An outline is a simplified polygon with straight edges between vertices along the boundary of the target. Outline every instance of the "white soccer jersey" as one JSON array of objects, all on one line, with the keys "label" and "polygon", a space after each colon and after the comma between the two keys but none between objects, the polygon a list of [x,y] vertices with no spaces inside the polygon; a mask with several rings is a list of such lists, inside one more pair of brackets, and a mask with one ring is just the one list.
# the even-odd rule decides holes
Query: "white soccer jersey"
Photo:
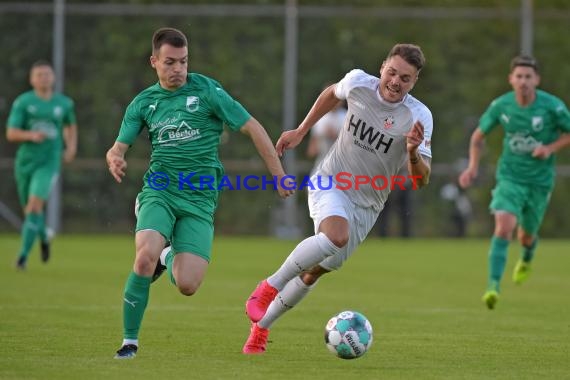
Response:
[{"label": "white soccer jersey", "polygon": [[[390,103],[382,100],[378,91],[380,79],[357,69],[351,71],[336,85],[335,94],[338,99],[347,99],[348,109],[343,128],[337,140],[317,170],[315,174],[326,177],[332,177],[334,183],[345,189],[349,198],[357,205],[381,210],[391,190],[391,181],[406,164],[408,158],[405,135],[417,120],[424,125],[424,140],[418,149],[421,155],[431,157],[431,139],[433,128],[432,114],[425,105],[409,94],[399,103]],[[381,176],[389,182],[383,190],[377,190],[371,184],[361,185],[357,191],[354,181],[356,176],[377,177],[376,186],[382,187],[384,182],[376,176]],[[352,186],[348,187],[348,181],[352,181]]]}]

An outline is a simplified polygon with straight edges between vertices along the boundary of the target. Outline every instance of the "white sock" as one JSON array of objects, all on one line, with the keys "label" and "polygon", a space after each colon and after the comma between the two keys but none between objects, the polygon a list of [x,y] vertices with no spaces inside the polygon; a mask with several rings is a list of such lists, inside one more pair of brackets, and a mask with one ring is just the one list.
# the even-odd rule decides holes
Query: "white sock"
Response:
[{"label": "white sock", "polygon": [[309,286],[304,283],[298,275],[297,277],[287,283],[287,284],[271,303],[265,315],[258,323],[260,327],[268,329],[280,316],[295,306],[307,295],[309,291],[313,289],[316,284]]},{"label": "white sock", "polygon": [[308,270],[328,257],[340,252],[340,248],[333,244],[324,233],[321,232],[316,235],[310,237],[300,242],[287,258],[280,268],[274,274],[267,278],[267,282],[272,286],[278,290],[283,289],[288,282],[297,276],[302,272]]},{"label": "white sock", "polygon": [[138,348],[138,339],[123,339],[123,341],[122,346],[129,345],[129,344],[136,345]]},{"label": "white sock", "polygon": [[160,263],[164,266],[166,266],[166,257],[171,251],[171,246],[167,246],[169,247],[164,248],[161,253],[160,258]]}]

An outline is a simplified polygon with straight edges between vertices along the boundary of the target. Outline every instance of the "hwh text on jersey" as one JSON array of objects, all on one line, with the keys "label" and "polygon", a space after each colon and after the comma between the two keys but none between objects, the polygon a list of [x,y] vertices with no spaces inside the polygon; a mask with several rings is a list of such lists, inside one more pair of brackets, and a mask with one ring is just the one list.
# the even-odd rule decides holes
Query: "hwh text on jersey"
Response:
[{"label": "hwh text on jersey", "polygon": [[394,139],[391,136],[386,142],[385,140],[387,136],[379,131],[375,131],[374,126],[367,126],[365,121],[358,119],[358,121],[354,122],[355,115],[352,113],[348,126],[348,132],[352,131],[353,136],[363,142],[367,142],[371,146],[372,146],[377,150],[379,150],[381,146],[384,146],[384,153],[387,153]]}]

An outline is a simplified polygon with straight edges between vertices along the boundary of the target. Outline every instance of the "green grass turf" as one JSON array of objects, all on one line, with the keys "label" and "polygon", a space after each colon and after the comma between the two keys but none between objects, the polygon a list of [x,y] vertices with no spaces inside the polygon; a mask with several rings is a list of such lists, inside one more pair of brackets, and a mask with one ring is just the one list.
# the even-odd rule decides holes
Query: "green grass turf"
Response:
[{"label": "green grass turf", "polygon": [[[250,328],[244,312],[244,301],[259,280],[277,268],[296,243],[263,238],[216,237],[212,264],[199,293],[189,298],[180,295],[164,275],[151,289],[151,297],[141,332],[141,347],[136,360],[118,361],[111,358],[121,342],[123,284],[132,265],[133,253],[132,236],[58,236],[53,243],[53,260],[45,266],[39,262],[39,247],[35,247],[26,273],[16,272],[13,266],[20,241],[17,235],[0,235],[0,379],[312,379],[570,379],[570,241],[541,241],[531,277],[527,283],[516,287],[510,279],[519,248],[512,244],[500,300],[495,311],[486,310],[480,299],[485,287],[487,240],[367,240],[341,271],[327,275],[304,301],[275,324],[266,355],[245,357],[240,351]],[[350,361],[335,358],[325,347],[323,337],[325,323],[334,314],[345,309],[359,310],[369,318],[374,328],[374,344],[364,357]]]}]

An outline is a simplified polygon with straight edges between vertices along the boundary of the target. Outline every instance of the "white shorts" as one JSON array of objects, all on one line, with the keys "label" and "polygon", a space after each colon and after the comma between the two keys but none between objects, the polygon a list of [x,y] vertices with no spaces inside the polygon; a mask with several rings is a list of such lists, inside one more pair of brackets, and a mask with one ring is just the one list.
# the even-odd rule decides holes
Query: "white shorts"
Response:
[{"label": "white shorts", "polygon": [[318,264],[325,269],[330,271],[339,269],[347,259],[351,256],[354,251],[364,240],[374,225],[380,213],[372,208],[364,208],[353,203],[346,194],[346,192],[333,187],[333,188],[326,190],[317,189],[313,190],[309,189],[308,202],[310,216],[313,220],[316,235],[320,224],[325,218],[332,216],[339,216],[344,218],[348,221],[349,227],[349,239],[347,244],[342,248],[338,254],[328,257]]}]

